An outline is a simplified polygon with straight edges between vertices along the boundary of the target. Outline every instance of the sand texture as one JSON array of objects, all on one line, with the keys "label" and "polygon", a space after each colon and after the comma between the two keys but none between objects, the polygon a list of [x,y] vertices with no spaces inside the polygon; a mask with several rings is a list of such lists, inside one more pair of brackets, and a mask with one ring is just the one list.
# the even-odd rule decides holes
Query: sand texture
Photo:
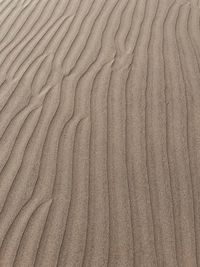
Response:
[{"label": "sand texture", "polygon": [[0,267],[183,267],[200,267],[200,0],[0,0]]}]

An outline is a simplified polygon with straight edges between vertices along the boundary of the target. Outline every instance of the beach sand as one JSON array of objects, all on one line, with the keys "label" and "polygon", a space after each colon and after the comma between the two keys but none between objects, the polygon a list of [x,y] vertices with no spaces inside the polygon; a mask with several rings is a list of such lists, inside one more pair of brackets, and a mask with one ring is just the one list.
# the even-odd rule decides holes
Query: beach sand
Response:
[{"label": "beach sand", "polygon": [[200,267],[200,0],[31,0],[0,0],[0,267],[195,267]]}]

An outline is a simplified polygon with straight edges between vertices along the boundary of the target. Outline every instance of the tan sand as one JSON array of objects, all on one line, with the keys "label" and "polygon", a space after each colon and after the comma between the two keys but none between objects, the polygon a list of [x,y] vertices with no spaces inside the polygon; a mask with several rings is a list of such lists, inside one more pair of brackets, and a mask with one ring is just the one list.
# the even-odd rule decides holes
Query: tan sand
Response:
[{"label": "tan sand", "polygon": [[0,267],[136,267],[200,267],[200,0],[10,0],[0,0]]}]

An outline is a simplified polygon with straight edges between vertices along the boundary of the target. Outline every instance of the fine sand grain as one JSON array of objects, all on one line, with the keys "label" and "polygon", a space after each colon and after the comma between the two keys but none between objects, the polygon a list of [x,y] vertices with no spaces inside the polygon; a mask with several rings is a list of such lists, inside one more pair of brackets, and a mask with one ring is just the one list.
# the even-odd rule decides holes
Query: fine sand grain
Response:
[{"label": "fine sand grain", "polygon": [[200,0],[0,0],[0,267],[186,267],[200,267]]}]

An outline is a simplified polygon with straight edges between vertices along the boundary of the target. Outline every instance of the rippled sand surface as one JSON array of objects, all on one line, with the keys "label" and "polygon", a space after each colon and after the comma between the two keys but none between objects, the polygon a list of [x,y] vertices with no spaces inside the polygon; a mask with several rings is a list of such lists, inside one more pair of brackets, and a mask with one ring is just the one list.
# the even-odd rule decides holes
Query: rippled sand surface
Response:
[{"label": "rippled sand surface", "polygon": [[200,267],[200,0],[9,0],[0,0],[0,267],[183,267]]}]

